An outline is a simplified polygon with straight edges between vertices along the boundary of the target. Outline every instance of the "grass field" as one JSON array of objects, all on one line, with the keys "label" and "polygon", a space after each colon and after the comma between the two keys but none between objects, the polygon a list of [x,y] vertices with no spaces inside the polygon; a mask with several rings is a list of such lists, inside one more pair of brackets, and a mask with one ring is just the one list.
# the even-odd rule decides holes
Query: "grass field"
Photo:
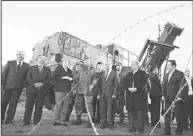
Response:
[{"label": "grass field", "polygon": [[[52,124],[53,116],[53,112],[47,111],[49,110],[44,109],[42,119],[43,117],[43,120],[41,126],[36,127],[36,129],[30,134],[33,135],[95,135],[95,134],[92,128],[86,128],[86,121],[87,119],[86,114],[83,114],[83,118],[82,116],[83,121],[82,125],[72,125],[70,124],[76,120],[74,110],[73,112],[70,119],[69,124],[68,126],[53,126]],[[6,124],[2,125],[2,135],[18,135],[22,136],[23,135],[27,135],[32,129],[35,125],[31,124],[24,127],[21,126],[24,113],[24,109],[23,104],[19,104],[17,109],[14,121],[14,125],[8,125]],[[134,135],[131,133],[127,132],[128,130],[128,125],[127,118],[125,121],[123,125],[121,126],[117,123],[118,117],[116,117],[115,124],[115,130],[113,131],[111,131],[107,129],[103,129],[103,130],[99,128],[99,124],[97,127],[96,125],[97,132],[101,135]],[[163,131],[163,122],[161,128],[158,128],[156,129],[154,134],[152,135],[160,135]],[[149,135],[150,131],[151,131],[152,127],[145,126],[145,135]],[[184,132],[184,135],[192,135],[192,132]],[[172,129],[175,130],[175,129],[176,128]],[[45,117],[46,115],[46,119]]]}]

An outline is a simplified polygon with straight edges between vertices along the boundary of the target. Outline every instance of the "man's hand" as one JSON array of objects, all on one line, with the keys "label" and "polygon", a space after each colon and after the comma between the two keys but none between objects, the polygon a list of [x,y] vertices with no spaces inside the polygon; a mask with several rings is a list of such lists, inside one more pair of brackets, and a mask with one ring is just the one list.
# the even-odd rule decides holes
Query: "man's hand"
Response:
[{"label": "man's hand", "polygon": [[27,88],[25,86],[23,89],[23,92],[26,92]]},{"label": "man's hand", "polygon": [[177,100],[178,101],[182,100],[182,99],[178,97]]},{"label": "man's hand", "polygon": [[62,76],[62,79],[66,79],[67,80],[72,81],[72,78],[68,76],[64,76],[63,78]]},{"label": "man's hand", "polygon": [[97,95],[97,99],[99,100],[100,99],[100,95]]},{"label": "man's hand", "polygon": [[69,77],[66,76],[62,77],[62,79],[69,79],[67,78]]},{"label": "man's hand", "polygon": [[163,95],[161,99],[163,100],[161,101],[165,101],[165,97]]},{"label": "man's hand", "polygon": [[36,88],[38,88],[39,87],[39,83],[35,83],[34,86]]},{"label": "man's hand", "polygon": [[73,95],[76,94],[76,90],[73,90]]},{"label": "man's hand", "polygon": [[112,98],[116,98],[116,95],[112,95]]},{"label": "man's hand", "polygon": [[128,88],[130,92],[136,92],[137,90],[137,88]]}]

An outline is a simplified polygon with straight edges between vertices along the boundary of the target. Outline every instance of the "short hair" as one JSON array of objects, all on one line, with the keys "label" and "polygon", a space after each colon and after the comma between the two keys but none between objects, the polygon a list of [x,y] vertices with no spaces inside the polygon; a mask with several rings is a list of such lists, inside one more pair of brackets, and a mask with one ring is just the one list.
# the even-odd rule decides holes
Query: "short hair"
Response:
[{"label": "short hair", "polygon": [[42,55],[38,55],[36,59],[37,61],[38,59],[38,58],[42,56],[46,58],[45,56],[41,54]]},{"label": "short hair", "polygon": [[112,68],[113,72],[114,71],[118,70],[116,69],[116,65],[113,65]]},{"label": "short hair", "polygon": [[119,66],[123,64],[119,62],[119,64],[118,62],[116,66]]},{"label": "short hair", "polygon": [[99,65],[103,63],[102,62],[99,62],[95,65]]},{"label": "short hair", "polygon": [[170,62],[172,66],[175,66],[176,68],[177,63],[176,65],[176,60],[168,60],[168,62]]}]

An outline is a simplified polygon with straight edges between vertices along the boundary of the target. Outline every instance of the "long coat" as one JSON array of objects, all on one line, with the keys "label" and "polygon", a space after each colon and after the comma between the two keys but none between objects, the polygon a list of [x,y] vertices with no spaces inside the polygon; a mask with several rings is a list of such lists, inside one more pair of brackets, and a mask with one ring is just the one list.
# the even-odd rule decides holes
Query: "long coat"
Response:
[{"label": "long coat", "polygon": [[[134,74],[134,76],[132,72],[128,73],[125,77],[122,84],[127,91],[126,96],[126,108],[128,111],[139,110],[146,110],[148,105],[147,102],[147,94],[146,89],[147,85],[148,77],[147,73],[141,70],[139,70]],[[133,81],[134,83],[134,87],[137,88],[137,91],[132,93],[127,89],[133,87]]]}]

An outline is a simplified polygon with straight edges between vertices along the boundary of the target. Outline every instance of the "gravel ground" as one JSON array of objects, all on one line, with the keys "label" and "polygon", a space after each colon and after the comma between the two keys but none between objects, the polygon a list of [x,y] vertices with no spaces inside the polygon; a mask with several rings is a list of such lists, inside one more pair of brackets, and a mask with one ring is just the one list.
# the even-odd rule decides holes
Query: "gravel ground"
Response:
[{"label": "gravel ground", "polygon": [[[70,121],[67,123],[70,125],[66,126],[53,126],[52,123],[53,117],[52,119],[53,114],[54,113],[49,111],[45,109],[44,109],[42,118],[44,118],[41,124],[41,126],[36,127],[36,129],[30,134],[33,135],[40,135],[44,134],[49,135],[95,135],[95,134],[92,128],[86,128],[86,121],[87,119],[86,114],[83,114],[83,121],[82,125],[72,125],[70,124],[76,120],[74,110],[71,116]],[[24,127],[21,126],[24,112],[24,109],[22,105],[18,105],[14,121],[14,125],[10,125],[4,124],[2,126],[2,135],[27,135],[32,129],[35,125],[31,124]],[[96,125],[97,132],[101,135],[134,135],[131,133],[127,132],[128,130],[127,123],[128,125],[127,118],[125,121],[123,125],[121,127],[117,122],[118,118],[116,116],[115,125],[115,130],[113,131],[111,131],[107,129],[100,129],[98,125]],[[161,127],[156,129],[154,133],[154,135],[160,135],[163,131],[163,122]],[[150,132],[152,128],[147,126],[145,129],[145,133],[147,136]],[[192,135],[192,132],[188,131],[189,132],[184,132],[184,135]],[[172,129],[175,130],[175,129],[176,128]],[[46,119],[45,117],[46,115]]]}]

